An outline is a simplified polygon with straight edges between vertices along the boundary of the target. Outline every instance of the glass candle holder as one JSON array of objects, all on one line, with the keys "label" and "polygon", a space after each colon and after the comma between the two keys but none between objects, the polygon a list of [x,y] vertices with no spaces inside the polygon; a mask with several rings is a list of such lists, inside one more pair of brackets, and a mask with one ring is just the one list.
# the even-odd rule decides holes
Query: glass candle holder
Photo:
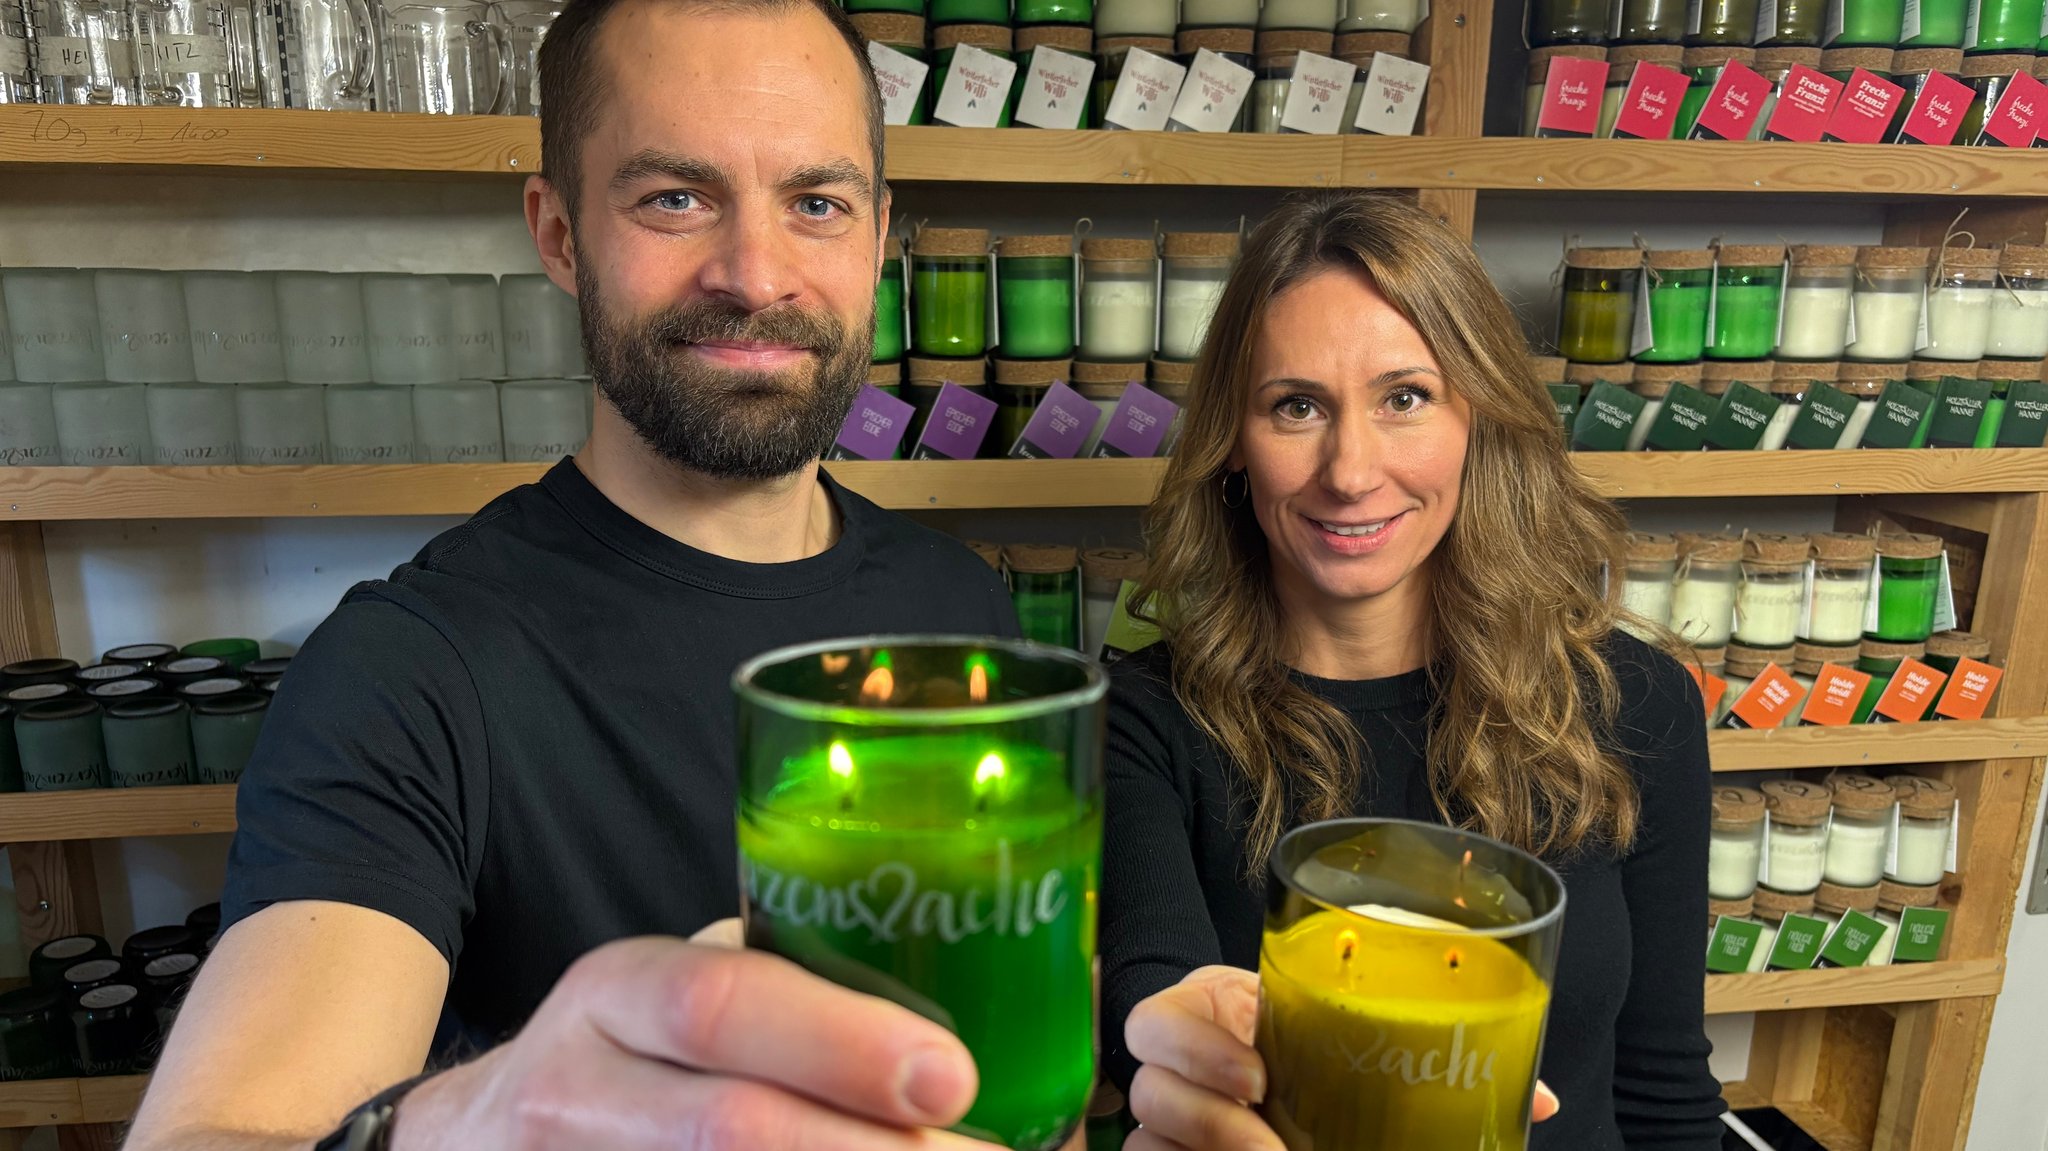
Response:
[{"label": "glass candle holder", "polygon": [[251,466],[307,466],[325,463],[327,438],[324,389],[320,386],[288,383],[243,384],[234,389],[238,462]]},{"label": "glass candle holder", "polygon": [[1862,642],[1856,668],[1871,678],[1852,718],[1852,723],[1860,724],[1868,721],[1891,679],[1906,659],[1922,659],[1926,656],[1925,643],[1894,643],[1881,640],[1866,639]]},{"label": "glass candle holder", "polygon": [[504,455],[497,386],[489,381],[466,380],[446,383],[418,385],[411,389],[414,409],[415,461],[426,463],[476,463],[503,462]]},{"label": "glass candle holder", "polygon": [[1071,356],[1074,350],[1075,292],[1075,267],[1072,235],[1006,237],[998,241],[997,276],[998,315],[1002,357],[1018,359],[1048,359]]},{"label": "glass candle holder", "polygon": [[1697,11],[1698,27],[1686,35],[1687,46],[1718,46],[1751,47],[1756,37],[1759,5],[1757,0],[1699,0]]},{"label": "glass candle holder", "polygon": [[1784,47],[1821,48],[1826,28],[1828,3],[1824,0],[1778,0],[1773,17],[1766,20],[1761,13],[1756,30],[1756,41],[1759,48]]},{"label": "glass candle holder", "polygon": [[[1991,646],[1988,639],[1968,632],[1950,630],[1932,634],[1927,642],[1927,653],[1922,662],[1947,676],[1953,676],[1961,660],[1968,659],[1989,663],[1991,656]],[[1936,698],[1930,698],[1921,718],[1928,720],[1940,718],[1935,715]]]},{"label": "glass candle holder", "polygon": [[1804,780],[1772,780],[1761,785],[1770,819],[1765,847],[1766,867],[1760,886],[1782,893],[1807,894],[1817,890],[1823,880],[1827,835],[1827,821],[1832,805],[1832,792],[1824,785]]},{"label": "glass candle holder", "polygon": [[144,385],[131,383],[67,383],[53,387],[52,400],[62,463],[67,466],[144,466],[152,461]]},{"label": "glass candle holder", "polygon": [[1090,92],[1090,127],[1099,128],[1119,128],[1106,122],[1105,116],[1129,54],[1134,48],[1165,57],[1173,56],[1176,46],[1169,17],[1167,34],[1139,36],[1106,35],[1100,31],[1104,7],[1098,4],[1094,46],[1097,66]]},{"label": "glass candle holder", "polygon": [[153,462],[158,466],[231,466],[238,460],[236,386],[231,384],[206,383],[152,384],[144,392]]},{"label": "glass candle holder", "polygon": [[872,356],[873,362],[890,362],[899,360],[906,354],[908,343],[905,306],[905,280],[901,240],[893,236],[886,239],[884,257],[876,289],[874,346]]},{"label": "glass candle holder", "polygon": [[[1758,450],[1776,451],[1786,447],[1792,426],[1797,422],[1809,393],[1814,388],[1822,385],[1812,363],[1780,362],[1772,365],[1773,374],[1768,389],[1779,406],[1773,414],[1758,445]],[[1831,369],[1825,377],[1832,380],[1834,373]]]},{"label": "glass candle holder", "polygon": [[1690,5],[1679,0],[1613,0],[1618,12],[1612,30],[1614,43],[1622,45],[1679,45],[1684,42]]},{"label": "glass candle holder", "polygon": [[1076,458],[1092,458],[1126,388],[1132,383],[1146,383],[1148,365],[1140,363],[1094,362],[1077,360],[1072,364],[1073,386],[1101,413],[1096,426],[1078,453]]},{"label": "glass candle holder", "polygon": [[574,380],[510,380],[498,387],[505,461],[519,463],[551,463],[580,452],[588,438],[591,424],[592,385]]},{"label": "glass candle holder", "polygon": [[457,378],[454,338],[453,293],[448,277],[439,275],[369,274],[361,279],[367,328],[372,381],[382,384],[407,385],[451,381]]},{"label": "glass candle holder", "polygon": [[[907,6],[895,11],[849,11],[848,19],[870,42],[883,45],[921,62],[929,63],[928,39],[923,0],[890,0]],[[927,123],[930,99],[929,89],[921,87],[916,94],[906,122],[911,125],[921,125]]]},{"label": "glass candle holder", "polygon": [[1620,607],[1641,622],[1625,622],[1622,626],[1640,638],[1648,638],[1662,630],[1669,618],[1678,556],[1678,541],[1667,535],[1633,532],[1628,535],[1620,594]]},{"label": "glass candle holder", "polygon": [[1742,540],[1730,537],[1679,536],[1681,555],[1675,579],[1669,628],[1694,647],[1724,647],[1732,635],[1736,588],[1743,549]]},{"label": "glass candle holder", "polygon": [[[1818,677],[1823,667],[1829,664],[1844,668],[1853,668],[1860,655],[1860,641],[1846,644],[1830,645],[1802,642],[1794,645],[1793,679],[1809,694],[1815,689]],[[1784,726],[1793,727],[1804,724],[1803,706],[1787,716]]]},{"label": "glass candle holder", "polygon": [[2023,54],[1971,56],[1965,61],[1959,76],[1973,91],[1971,106],[1962,119],[1955,143],[1975,146],[1987,116],[2000,100],[2012,76],[2030,69],[2032,58]]},{"label": "glass candle holder", "polygon": [[1633,324],[1637,282],[1641,273],[1642,253],[1634,248],[1576,248],[1566,254],[1558,334],[1559,353],[1575,363],[1612,364],[1628,361]]},{"label": "glass candle holder", "polygon": [[1763,847],[1766,804],[1764,794],[1749,788],[1726,786],[1714,789],[1713,818],[1709,848],[1708,889],[1711,898],[1726,900],[1746,899],[1753,895],[1757,887]]},{"label": "glass candle holder", "polygon": [[1870,582],[1876,555],[1876,544],[1867,536],[1851,533],[1821,533],[1808,537],[1814,557],[1814,576],[1806,612],[1808,633],[1800,638],[1815,644],[1838,645],[1858,642],[1862,637]]},{"label": "glass candle holder", "polygon": [[1334,35],[1314,30],[1261,30],[1255,39],[1254,81],[1245,105],[1249,115],[1249,131],[1263,134],[1280,134],[1290,132],[1282,123],[1295,69],[1303,51],[1328,56],[1334,52]]},{"label": "glass candle holder", "polygon": [[1082,1122],[1094,1082],[1096,877],[1100,868],[1105,677],[1097,664],[1074,652],[1027,643],[936,637],[873,638],[774,650],[738,670],[739,849],[747,946],[783,956],[836,983],[893,1000],[949,1026],[976,1059],[982,1086],[960,1129],[1008,1148],[1049,1150],[1060,1146]]},{"label": "glass candle holder", "polygon": [[107,785],[106,757],[101,727],[101,706],[90,699],[73,697],[54,699],[17,708],[14,718],[14,737],[18,747],[25,789],[32,792],[99,788]]},{"label": "glass candle holder", "polygon": [[1774,353],[1778,359],[1813,361],[1838,361],[1845,348],[1854,282],[1856,248],[1838,245],[1794,245],[1789,249],[1790,265],[1784,290],[1783,332]]},{"label": "glass candle holder", "polygon": [[1683,68],[1690,82],[1682,99],[1672,133],[1673,139],[1685,139],[1690,137],[1708,97],[1718,81],[1725,66],[1730,63],[1739,63],[1752,68],[1757,62],[1756,49],[1740,47],[1698,46],[1686,48],[1683,58]]},{"label": "glass candle holder", "polygon": [[1984,419],[1973,446],[1986,448],[1998,446],[2003,435],[2002,429],[2011,401],[2011,392],[2016,385],[2048,379],[2048,363],[2040,359],[2024,360],[2005,360],[1987,359],[1980,364],[1980,377],[1990,385],[1991,393],[1985,403]]},{"label": "glass candle holder", "polygon": [[1090,239],[1083,240],[1079,354],[1088,360],[1144,361],[1153,355],[1157,309],[1158,263],[1152,239]]},{"label": "glass candle holder", "polygon": [[1930,251],[1925,248],[1873,247],[1860,249],[1852,304],[1857,338],[1843,350],[1844,359],[1902,364],[1913,357],[1916,343]]},{"label": "glass candle holder", "polygon": [[450,275],[457,378],[496,380],[506,376],[502,333],[502,305],[496,277],[489,275]]},{"label": "glass candle holder", "polygon": [[10,268],[0,274],[0,300],[4,300],[12,339],[14,375],[20,382],[57,383],[105,379],[94,275],[90,270],[59,268]]},{"label": "glass candle holder", "polygon": [[924,228],[912,240],[912,340],[917,353],[928,356],[967,357],[982,355],[988,347],[989,270],[989,231],[982,229],[952,228]]},{"label": "glass candle holder", "polygon": [[0,383],[0,466],[50,466],[60,462],[60,450],[52,399],[53,385],[36,383]]},{"label": "glass candle holder", "polygon": [[[1626,450],[1697,450],[1701,447],[1705,421],[1697,415],[1697,404],[1684,410],[1691,414],[1682,427],[1687,434],[1679,439],[1653,444],[1649,442],[1649,433],[1663,421],[1664,409],[1673,402],[1672,391],[1684,388],[1683,399],[1698,390],[1701,380],[1701,364],[1637,363],[1630,372],[1630,390],[1644,402],[1624,446]],[[1568,382],[1580,385],[1583,397],[1599,380],[1583,381],[1579,379],[1590,366],[1573,364],[1566,369]]]},{"label": "glass candle holder", "polygon": [[1952,785],[1932,777],[1902,774],[1888,777],[1884,782],[1891,787],[1900,811],[1896,837],[1896,854],[1885,871],[1885,878],[1897,883],[1919,886],[1941,884],[1947,873],[1948,845],[1953,836],[1957,794]]},{"label": "glass candle holder", "polygon": [[1310,1151],[1427,1146],[1516,1149],[1524,1146],[1563,918],[1566,892],[1557,874],[1533,856],[1469,831],[1407,821],[1351,819],[1309,824],[1283,836],[1269,864],[1267,913],[1261,951],[1257,1045],[1269,1078],[1261,1113],[1287,1147]]},{"label": "glass candle holder", "polygon": [[1969,49],[1975,53],[2030,53],[2035,51],[2042,38],[2048,35],[2048,21],[2043,21],[2043,0],[1979,0],[1976,9],[1976,41]]},{"label": "glass candle holder", "polygon": [[1023,433],[1052,384],[1070,378],[1071,360],[1013,360],[993,359],[994,380],[988,394],[998,405],[993,426],[983,442],[981,454],[986,458],[999,458],[1008,455]]},{"label": "glass candle holder", "polygon": [[370,382],[366,323],[359,275],[308,271],[278,272],[275,283],[284,342],[285,381],[304,384],[353,384]]},{"label": "glass candle holder", "polygon": [[1878,566],[1878,625],[1866,636],[1892,643],[1924,643],[1932,633],[1937,604],[1944,543],[1939,537],[1917,533],[1881,536],[1877,542]]},{"label": "glass candle holder", "polygon": [[1963,45],[1971,0],[1919,0],[1920,27],[1918,35],[1905,38],[1903,25],[1900,49],[1960,49]]},{"label": "glass candle holder", "polygon": [[1795,642],[1805,597],[1805,571],[1810,545],[1806,536],[1751,534],[1743,542],[1744,550],[1736,596],[1733,638],[1738,643],[1759,648],[1781,648]]},{"label": "glass candle holder", "polygon": [[2002,251],[1997,289],[1994,293],[1985,355],[2003,359],[2038,360],[2048,356],[2048,246],[2007,244]]},{"label": "glass candle holder", "polygon": [[[972,46],[1005,60],[1015,61],[1012,29],[1006,24],[953,24],[934,28],[931,66],[927,86],[934,122],[944,124],[952,123],[937,118],[937,109],[940,96],[945,87],[957,49],[962,46]],[[997,127],[1010,127],[1018,86],[1014,83],[1005,95],[996,123]]]},{"label": "glass candle holder", "polygon": [[1826,883],[1852,888],[1874,887],[1881,879],[1886,855],[1891,810],[1895,801],[1893,787],[1873,777],[1857,773],[1838,773],[1829,780],[1832,797],[1832,812],[1823,877]]},{"label": "glass candle holder", "polygon": [[1159,355],[1167,360],[1196,360],[1238,250],[1238,233],[1167,233],[1163,236]]},{"label": "glass candle holder", "polygon": [[976,395],[986,395],[988,367],[987,359],[943,359],[912,356],[907,359],[901,398],[913,404],[913,412],[905,438],[906,446],[914,450],[939,395],[947,383],[952,383]]},{"label": "glass candle holder", "polygon": [[20,1081],[59,1078],[74,1074],[69,1023],[60,992],[47,987],[23,987],[0,994],[0,1077],[8,1081]]},{"label": "glass candle holder", "polygon": [[285,377],[284,346],[274,273],[262,272],[218,271],[189,271],[183,274],[184,305],[190,324],[194,376],[199,382],[232,384],[282,381]]},{"label": "glass candle holder", "polygon": [[1754,360],[1769,357],[1777,341],[1780,298],[1783,287],[1785,248],[1780,245],[1727,245],[1720,248],[1713,340],[1706,354],[1711,358],[1725,360]]},{"label": "glass candle holder", "polygon": [[188,706],[178,699],[145,698],[126,700],[106,705],[102,725],[110,786],[118,788],[191,784],[194,780]]},{"label": "glass candle holder", "polygon": [[192,708],[191,726],[196,782],[203,784],[232,784],[238,781],[255,747],[269,701],[268,693],[245,691],[227,693],[195,703]]},{"label": "glass candle holder", "polygon": [[1143,552],[1125,548],[1103,548],[1084,551],[1081,555],[1083,611],[1082,650],[1100,658],[1105,651],[1104,642],[1124,582],[1143,579],[1147,558]]},{"label": "glass candle holder", "polygon": [[325,391],[329,463],[345,465],[408,464],[414,462],[415,444],[411,388],[400,386],[366,384],[329,386]]},{"label": "glass candle holder", "polygon": [[1012,18],[1017,26],[1045,25],[1091,25],[1093,17],[1093,0],[1015,0]]},{"label": "glass candle holder", "polygon": [[1025,638],[1066,648],[1078,648],[1080,601],[1077,569],[1079,558],[1076,548],[1056,545],[1008,545],[1003,551],[1014,603]]},{"label": "glass candle holder", "polygon": [[1904,14],[1904,0],[1841,0],[1841,30],[1827,46],[1837,48],[1862,47],[1896,48],[1903,38]]},{"label": "glass candle holder", "polygon": [[[1369,80],[1378,58],[1383,55],[1402,60],[1412,60],[1414,37],[1409,33],[1394,31],[1342,31],[1335,39],[1336,58],[1352,65],[1356,71],[1348,93],[1339,131],[1343,134],[1379,134],[1357,126],[1359,112],[1365,98]],[[1417,94],[1423,105],[1418,110],[1418,118],[1426,116],[1426,92]]]},{"label": "glass candle holder", "polygon": [[1983,357],[1987,348],[1999,257],[1997,249],[1947,247],[1939,250],[1926,301],[1928,345],[1915,351],[1917,358],[1949,362],[1974,361]]},{"label": "glass candle holder", "polygon": [[93,274],[108,381],[120,383],[180,382],[194,379],[190,331],[181,283],[177,273],[134,269],[102,269]]},{"label": "glass candle holder", "polygon": [[1537,48],[1564,45],[1605,45],[1610,30],[1613,0],[1534,0],[1529,16],[1528,35],[1531,46]]},{"label": "glass candle holder", "polygon": [[1704,355],[1714,254],[1710,249],[1683,251],[1651,251],[1647,257],[1648,298],[1651,312],[1653,344],[1635,357],[1638,362],[1681,363],[1698,360]]},{"label": "glass candle holder", "polygon": [[1903,363],[1866,363],[1844,362],[1838,366],[1838,377],[1832,386],[1835,390],[1853,398],[1856,406],[1843,428],[1841,438],[1835,446],[1842,450],[1861,448],[1864,436],[1875,415],[1879,399],[1891,382],[1905,379],[1907,365]]},{"label": "glass candle holder", "polygon": [[506,366],[505,373],[509,378],[572,378],[587,375],[582,346],[581,320],[577,301],[542,274],[517,274],[502,276],[499,283]]}]

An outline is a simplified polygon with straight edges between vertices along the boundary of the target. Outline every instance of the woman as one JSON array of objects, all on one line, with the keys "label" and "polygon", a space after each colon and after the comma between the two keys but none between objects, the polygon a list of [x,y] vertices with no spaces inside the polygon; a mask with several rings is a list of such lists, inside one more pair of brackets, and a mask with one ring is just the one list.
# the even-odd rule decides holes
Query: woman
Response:
[{"label": "woman", "polygon": [[1289,200],[1252,235],[1213,318],[1180,442],[1148,522],[1153,568],[1139,599],[1163,627],[1163,642],[1114,668],[1102,919],[1106,1063],[1142,1125],[1128,1148],[1275,1148],[1282,1144],[1242,1102],[1261,1098],[1265,1073],[1251,1042],[1267,854],[1286,828],[1342,814],[1401,817],[1467,826],[1537,853],[1565,875],[1569,899],[1541,1073],[1563,1110],[1536,1130],[1536,1148],[1718,1148],[1721,1105],[1702,1028],[1709,774],[1701,697],[1680,663],[1617,630],[1600,572],[1625,525],[1570,467],[1548,395],[1530,378],[1521,330],[1470,248],[1406,201],[1361,194],[1318,194]]}]

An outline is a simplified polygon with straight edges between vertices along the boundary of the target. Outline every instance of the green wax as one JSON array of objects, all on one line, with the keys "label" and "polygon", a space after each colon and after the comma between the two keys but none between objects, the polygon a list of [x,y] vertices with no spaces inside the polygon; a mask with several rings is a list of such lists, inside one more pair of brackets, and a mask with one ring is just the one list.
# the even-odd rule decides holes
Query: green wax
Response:
[{"label": "green wax", "polygon": [[1682,363],[1700,359],[1704,353],[1709,291],[1707,270],[1684,270],[1659,273],[1664,277],[1661,284],[1653,284],[1648,293],[1655,343],[1635,357],[1638,361]]},{"label": "green wax", "polygon": [[1722,269],[1715,310],[1715,342],[1707,352],[1709,358],[1727,360],[1754,360],[1768,357],[1775,346],[1779,311],[1781,270],[1775,267],[1766,269],[1744,268]]},{"label": "green wax", "polygon": [[1878,627],[1868,634],[1870,638],[1903,643],[1924,642],[1933,632],[1941,561],[1939,556],[1925,559],[1879,556],[1880,569]]},{"label": "green wax", "polygon": [[981,458],[1004,458],[1019,440],[1048,389],[1046,385],[1009,385],[998,383],[990,386],[988,394],[998,405],[991,431],[983,440]]},{"label": "green wax", "polygon": [[1672,139],[1685,139],[1689,137],[1719,76],[1720,66],[1696,68],[1685,70],[1690,82],[1684,94],[1674,126]]},{"label": "green wax", "polygon": [[[935,116],[955,52],[952,47],[936,51],[929,80],[928,102]],[[1009,127],[1020,84],[1013,78],[1012,88],[1002,96],[1002,107],[996,123],[996,127]],[[1013,55],[1008,52],[984,49],[1006,60],[1013,60]],[[995,23],[1007,23],[1007,16],[990,22]]]},{"label": "green wax", "polygon": [[1005,358],[1050,359],[1070,356],[1074,349],[1074,275],[1072,259],[1063,256],[1002,258],[998,263],[998,308],[1001,351]]},{"label": "green wax", "polygon": [[1868,685],[1852,716],[1851,723],[1858,724],[1868,722],[1889,683],[1891,678],[1903,661],[1859,658],[1855,669],[1871,676]]},{"label": "green wax", "polygon": [[987,349],[988,258],[978,257],[917,257],[913,259],[912,303],[914,344],[919,354],[942,357],[971,357],[983,354]]},{"label": "green wax", "polygon": [[2044,30],[2043,13],[2043,0],[1981,0],[1979,11],[1978,42],[1970,51],[1974,54],[2034,51]]},{"label": "green wax", "polygon": [[1904,21],[1904,0],[1842,0],[1842,33],[1828,46],[1834,48],[1857,47],[1895,48],[1902,38]]},{"label": "green wax", "polygon": [[1985,415],[1972,446],[1978,448],[1986,448],[1995,447],[1998,434],[2006,409],[2006,396],[1995,394],[1986,401]]},{"label": "green wax", "polygon": [[1072,572],[1050,573],[1012,572],[1012,598],[1025,638],[1052,645],[1075,649],[1079,647],[1078,624],[1079,601],[1077,576]]},{"label": "green wax", "polygon": [[1617,364],[1628,359],[1633,328],[1637,269],[1570,268],[1566,269],[1558,339],[1560,354],[1577,363]]},{"label": "green wax", "polygon": [[1756,34],[1759,4],[1754,0],[1699,0],[1699,31],[1686,36],[1687,46],[1750,46]]},{"label": "green wax", "polygon": [[[1774,28],[1759,27],[1759,47],[1820,47],[1825,33],[1828,0],[1779,0]],[[1934,0],[1935,3],[1959,3],[1963,0]]]},{"label": "green wax", "polygon": [[929,0],[928,21],[934,26],[944,24],[990,24],[1005,25],[1010,22],[1009,0]]},{"label": "green wax", "polygon": [[1092,0],[1015,0],[1014,23],[1020,26],[1040,24],[1062,24],[1087,25],[1092,23],[1093,15]]},{"label": "green wax", "polygon": [[1042,747],[998,741],[990,732],[941,732],[837,743],[785,762],[779,781],[760,799],[742,798],[738,823],[747,945],[784,956],[837,983],[894,1000],[955,1031],[977,1061],[981,1090],[960,1129],[1011,1148],[1047,1151],[1062,1145],[1083,1120],[1094,1082],[1094,957],[1102,817],[1098,805],[1073,793],[1066,759]]},{"label": "green wax", "polygon": [[871,12],[890,12],[917,15],[921,17],[925,15],[925,0],[845,0],[843,7],[848,14]]},{"label": "green wax", "polygon": [[1900,48],[1958,48],[1963,46],[1969,0],[1920,0],[1920,31],[1917,36],[1901,42]]},{"label": "green wax", "polygon": [[885,260],[877,286],[875,310],[876,314],[874,342],[872,358],[874,362],[892,362],[902,358],[906,350],[902,269],[900,260]]}]

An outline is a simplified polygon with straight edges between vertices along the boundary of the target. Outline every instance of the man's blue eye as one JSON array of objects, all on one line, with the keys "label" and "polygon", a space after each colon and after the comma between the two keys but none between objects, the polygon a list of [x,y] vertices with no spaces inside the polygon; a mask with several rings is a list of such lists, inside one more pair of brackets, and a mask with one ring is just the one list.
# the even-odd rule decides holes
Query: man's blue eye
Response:
[{"label": "man's blue eye", "polygon": [[695,204],[696,198],[693,193],[680,191],[659,193],[649,202],[662,209],[668,211],[685,211]]},{"label": "man's blue eye", "polygon": [[837,208],[831,201],[822,197],[808,196],[799,199],[798,204],[799,211],[807,215],[821,217],[829,215]]}]

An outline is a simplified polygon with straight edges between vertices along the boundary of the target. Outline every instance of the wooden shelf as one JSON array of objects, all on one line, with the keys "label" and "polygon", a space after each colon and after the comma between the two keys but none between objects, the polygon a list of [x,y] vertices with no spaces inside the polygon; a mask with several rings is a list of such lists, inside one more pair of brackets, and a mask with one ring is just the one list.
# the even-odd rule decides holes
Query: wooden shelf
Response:
[{"label": "wooden shelf", "polygon": [[1733,975],[1711,975],[1707,977],[1706,1012],[1711,1015],[1870,1004],[1887,1004],[1991,996],[2001,992],[2005,964],[2003,958],[1891,965],[1882,967],[1829,969]]},{"label": "wooden shelf", "polygon": [[9,794],[0,798],[0,843],[232,833],[235,829],[235,785],[207,785]]},{"label": "wooden shelf", "polygon": [[[1274,135],[903,127],[888,129],[888,177],[895,181],[1156,186],[1316,187],[1339,186],[1560,193],[1579,192],[2015,197],[2040,195],[2039,160],[2025,150],[1732,142]],[[83,165],[289,173],[330,172],[392,177],[526,175],[540,170],[538,120],[526,117],[465,117],[247,109],[215,110],[13,105],[0,107],[0,165]]]},{"label": "wooden shelf", "polygon": [[1714,772],[1734,772],[1823,767],[1873,768],[1894,765],[2048,756],[2048,718],[2030,717],[1959,722],[1942,721],[1913,724],[1872,724],[1841,728],[1811,726],[1759,731],[1716,729],[1708,734]]},{"label": "wooden shelf", "polygon": [[0,1128],[21,1128],[55,1124],[122,1123],[132,1119],[148,1082],[148,1076],[114,1076],[76,1079],[58,1079],[0,1083]]}]

